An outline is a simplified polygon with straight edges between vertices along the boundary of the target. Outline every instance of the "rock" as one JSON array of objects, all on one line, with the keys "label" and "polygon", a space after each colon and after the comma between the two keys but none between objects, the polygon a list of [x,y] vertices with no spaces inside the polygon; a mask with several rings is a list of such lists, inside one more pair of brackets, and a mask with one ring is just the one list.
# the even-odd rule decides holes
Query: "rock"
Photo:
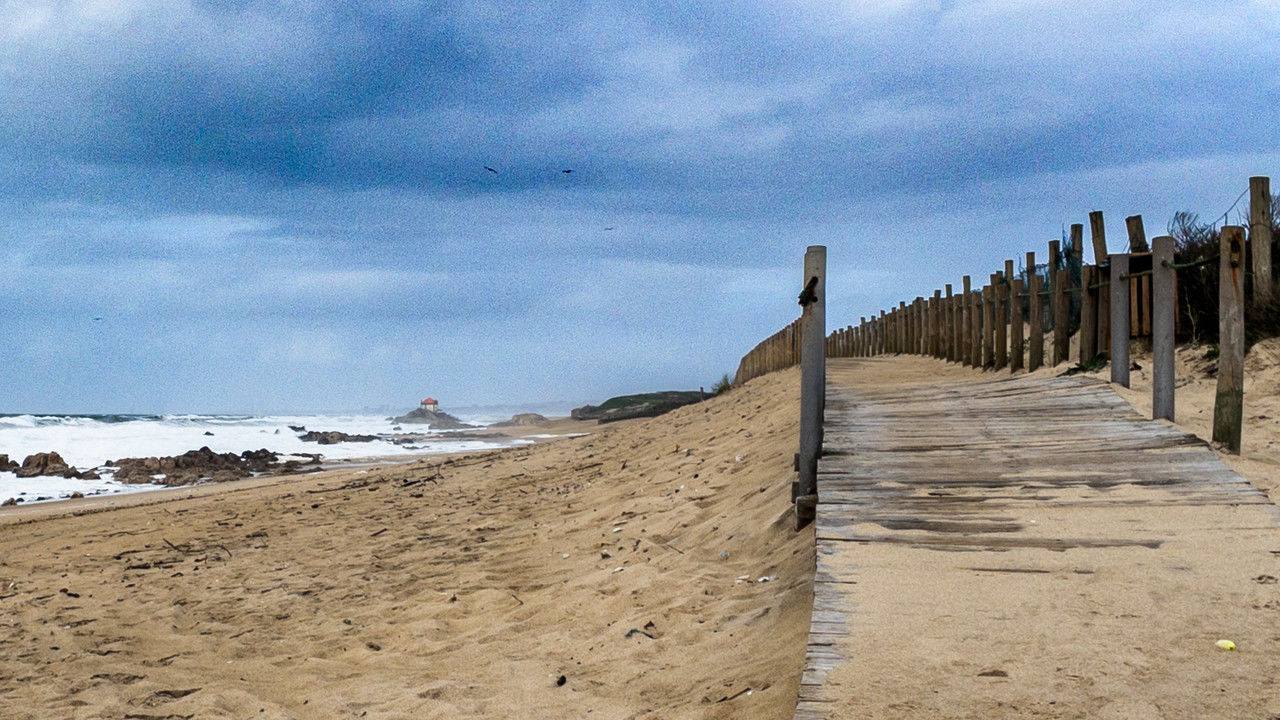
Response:
[{"label": "rock", "polygon": [[406,424],[427,424],[430,429],[439,430],[466,429],[476,427],[462,422],[457,418],[445,412],[428,410],[420,407],[403,416],[394,418],[391,422]]},{"label": "rock", "polygon": [[0,454],[0,472],[7,471],[16,471],[20,466],[16,462],[11,460],[7,454]]},{"label": "rock", "polygon": [[54,452],[38,453],[25,458],[21,467],[13,471],[18,477],[25,478],[40,476],[51,476],[78,477],[73,468],[69,467],[58,453]]},{"label": "rock", "polygon": [[302,441],[307,442],[316,442],[322,445],[335,444],[341,442],[368,442],[380,439],[374,435],[360,435],[350,434],[338,431],[309,431],[299,436]]},{"label": "rock", "polygon": [[83,493],[77,491],[68,496],[73,499],[80,499],[84,497]]},{"label": "rock", "polygon": [[539,414],[533,413],[522,413],[513,415],[511,419],[493,424],[491,427],[533,426],[543,424],[549,422],[549,419]]},{"label": "rock", "polygon": [[0,502],[0,507],[16,506],[21,500],[11,497],[1,503]]},{"label": "rock", "polygon": [[96,480],[100,479],[99,473],[94,470],[90,470],[80,473],[79,478],[83,480]]},{"label": "rock", "polygon": [[[178,486],[192,484],[203,479],[218,481],[234,480],[275,469],[278,455],[268,450],[245,451],[239,455],[232,453],[217,454],[206,446],[179,456],[165,457],[127,458],[109,462],[108,466],[116,467],[115,480],[126,483],[159,483],[170,486]],[[163,479],[156,479],[155,475],[164,475]]]}]

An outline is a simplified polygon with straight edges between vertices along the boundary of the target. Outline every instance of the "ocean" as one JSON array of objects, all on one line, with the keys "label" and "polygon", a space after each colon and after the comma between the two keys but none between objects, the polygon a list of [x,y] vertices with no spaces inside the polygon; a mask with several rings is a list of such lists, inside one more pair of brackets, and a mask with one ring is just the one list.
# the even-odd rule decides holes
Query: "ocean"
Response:
[{"label": "ocean", "polygon": [[[27,456],[41,452],[57,452],[70,465],[81,471],[96,469],[102,477],[98,481],[42,476],[21,479],[11,472],[0,472],[0,503],[10,497],[25,503],[64,499],[79,491],[84,496],[154,490],[164,486],[156,484],[124,484],[111,479],[113,469],[104,467],[107,461],[133,457],[174,456],[206,446],[219,454],[265,449],[284,455],[321,453],[323,461],[350,461],[374,457],[405,457],[486,449],[525,444],[530,440],[450,439],[454,433],[447,431],[432,432],[415,425],[395,425],[387,415],[354,414],[265,416],[177,414],[169,415],[0,415],[0,452],[19,464]],[[302,441],[291,426],[320,431],[338,431],[350,434],[389,435],[396,433],[430,433],[432,441],[402,445],[386,439],[325,445]],[[508,408],[487,407],[450,411],[465,423],[483,426],[509,418],[515,412]],[[566,415],[559,407],[515,411]]]}]

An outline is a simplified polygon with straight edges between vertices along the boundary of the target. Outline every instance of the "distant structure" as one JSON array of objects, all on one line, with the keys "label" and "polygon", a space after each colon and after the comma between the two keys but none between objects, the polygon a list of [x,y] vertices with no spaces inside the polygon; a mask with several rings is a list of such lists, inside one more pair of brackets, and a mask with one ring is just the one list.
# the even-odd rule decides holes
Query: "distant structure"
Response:
[{"label": "distant structure", "polygon": [[437,400],[431,397],[428,397],[421,401],[421,409],[432,412],[433,413],[438,412],[438,404]]}]

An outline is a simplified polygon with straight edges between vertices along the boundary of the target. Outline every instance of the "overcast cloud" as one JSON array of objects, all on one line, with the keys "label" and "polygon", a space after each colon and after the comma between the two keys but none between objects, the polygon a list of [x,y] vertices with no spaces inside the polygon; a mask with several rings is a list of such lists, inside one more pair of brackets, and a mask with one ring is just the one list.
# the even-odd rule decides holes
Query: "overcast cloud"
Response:
[{"label": "overcast cloud", "polygon": [[806,244],[829,245],[829,323],[841,325],[1036,249],[1100,208],[1117,238],[1127,214],[1142,213],[1152,235],[1180,208],[1211,216],[1224,212],[1254,174],[1275,174],[1280,100],[1280,2],[1231,2],[725,2],[376,2],[100,0],[0,2],[0,328],[7,354],[0,375],[0,412],[110,412],[324,410],[409,404],[429,392],[448,405],[598,399],[621,392],[709,385],[749,348],[795,316],[801,257]]}]

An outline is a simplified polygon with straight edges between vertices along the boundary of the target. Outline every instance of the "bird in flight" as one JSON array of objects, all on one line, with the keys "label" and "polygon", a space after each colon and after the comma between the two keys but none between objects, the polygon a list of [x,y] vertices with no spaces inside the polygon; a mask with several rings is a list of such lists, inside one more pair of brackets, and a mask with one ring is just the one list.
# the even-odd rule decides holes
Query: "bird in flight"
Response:
[{"label": "bird in flight", "polygon": [[484,166],[484,169],[489,172],[496,174],[498,174],[497,170],[493,168],[488,166]]},{"label": "bird in flight", "polygon": [[565,169],[561,171],[565,174],[570,174],[572,171],[572,169]]}]

